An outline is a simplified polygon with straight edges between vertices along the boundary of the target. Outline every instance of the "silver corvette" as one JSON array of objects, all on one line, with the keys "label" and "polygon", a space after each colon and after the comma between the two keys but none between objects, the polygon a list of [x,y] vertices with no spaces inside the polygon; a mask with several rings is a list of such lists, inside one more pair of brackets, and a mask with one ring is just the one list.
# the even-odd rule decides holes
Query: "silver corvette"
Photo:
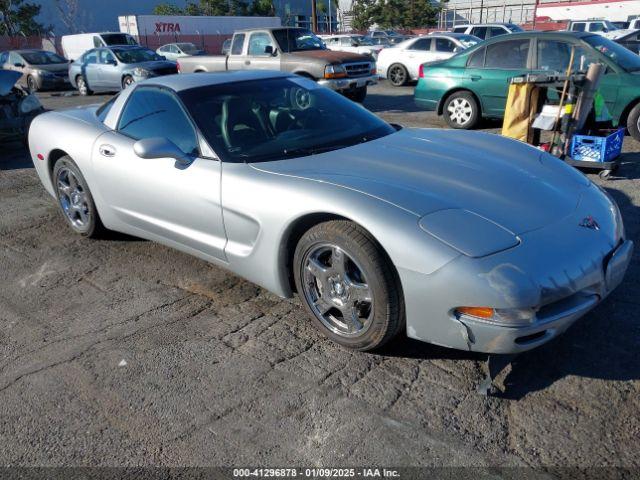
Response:
[{"label": "silver corvette", "polygon": [[623,279],[634,245],[626,238],[618,207],[606,193],[568,165],[525,144],[480,132],[413,129],[391,126],[358,105],[307,79],[292,75],[265,71],[167,76],[138,83],[103,105],[42,114],[33,121],[28,139],[32,158],[45,189],[55,198],[67,224],[78,233],[92,238],[109,229],[160,242],[224,267],[285,298],[297,292],[316,326],[329,338],[349,348],[368,350],[380,346],[402,331],[412,338],[458,349],[498,353],[515,353],[536,347],[557,336],[606,297]]}]

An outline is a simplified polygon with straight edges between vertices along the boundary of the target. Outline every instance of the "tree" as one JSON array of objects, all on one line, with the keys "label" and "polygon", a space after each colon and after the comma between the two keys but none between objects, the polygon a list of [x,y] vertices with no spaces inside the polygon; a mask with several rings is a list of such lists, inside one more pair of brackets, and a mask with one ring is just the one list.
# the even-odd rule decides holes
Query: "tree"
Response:
[{"label": "tree", "polygon": [[153,14],[158,15],[183,15],[184,11],[176,5],[171,3],[160,3],[155,6],[153,10]]},{"label": "tree", "polygon": [[366,30],[370,27],[375,24],[382,28],[415,28],[424,27],[435,24],[440,8],[432,4],[430,0],[354,0],[352,8],[353,14],[352,27],[357,30]]},{"label": "tree", "polygon": [[272,0],[254,0],[250,8],[250,14],[254,16],[275,16],[275,8]]},{"label": "tree", "polygon": [[367,30],[376,22],[373,18],[372,11],[376,0],[353,0],[352,7],[352,27],[356,30]]},{"label": "tree", "polygon": [[197,4],[192,2],[188,2],[184,10],[184,15],[194,16],[198,16],[203,15],[203,13],[201,7]]},{"label": "tree", "polygon": [[60,19],[67,29],[69,33],[83,32],[89,22],[89,13],[79,7],[79,0],[55,0],[55,3]]},{"label": "tree", "polygon": [[39,35],[52,29],[52,25],[45,26],[37,22],[35,18],[40,14],[40,6],[36,3],[24,3],[24,0],[0,0],[0,35],[7,35],[11,36],[20,35]]}]

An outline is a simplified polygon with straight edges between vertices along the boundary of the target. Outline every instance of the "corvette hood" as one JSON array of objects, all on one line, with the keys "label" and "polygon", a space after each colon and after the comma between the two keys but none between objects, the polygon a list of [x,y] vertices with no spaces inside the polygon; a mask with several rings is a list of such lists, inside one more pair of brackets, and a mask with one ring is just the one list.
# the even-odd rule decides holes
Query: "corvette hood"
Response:
[{"label": "corvette hood", "polygon": [[455,208],[471,211],[500,225],[514,234],[520,234],[546,226],[574,212],[584,191],[590,187],[590,182],[581,174],[562,162],[525,144],[496,135],[477,132],[431,129],[405,129],[382,138],[340,150],[293,159],[253,164],[254,168],[276,174],[282,174],[329,183],[361,192],[391,203],[420,217],[439,210]]}]

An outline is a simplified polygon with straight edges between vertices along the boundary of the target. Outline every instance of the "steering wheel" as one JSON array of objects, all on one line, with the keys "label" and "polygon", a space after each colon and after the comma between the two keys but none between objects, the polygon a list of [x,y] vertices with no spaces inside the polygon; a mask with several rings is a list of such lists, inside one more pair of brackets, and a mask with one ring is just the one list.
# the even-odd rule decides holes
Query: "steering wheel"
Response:
[{"label": "steering wheel", "polygon": [[308,109],[311,105],[312,101],[311,94],[309,90],[299,87],[293,87],[290,91],[290,102],[293,108],[297,110],[303,111]]}]

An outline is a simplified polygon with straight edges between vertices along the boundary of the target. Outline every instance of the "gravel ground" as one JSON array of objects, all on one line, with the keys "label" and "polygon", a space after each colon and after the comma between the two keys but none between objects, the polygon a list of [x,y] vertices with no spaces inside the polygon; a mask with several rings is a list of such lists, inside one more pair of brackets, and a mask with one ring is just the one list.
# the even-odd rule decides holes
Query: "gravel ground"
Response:
[{"label": "gravel ground", "polygon": [[[636,253],[623,286],[557,341],[518,357],[506,372],[504,397],[485,398],[474,391],[482,376],[484,356],[445,349],[401,338],[380,353],[353,353],[337,347],[315,332],[297,300],[283,300],[225,271],[154,243],[116,235],[107,240],[91,241],[73,235],[42,188],[26,152],[17,148],[2,153],[0,168],[0,465],[129,465],[328,466],[361,465],[610,466],[637,467],[640,441],[640,327],[636,308],[640,307],[640,255]],[[621,167],[614,178],[604,183],[592,174],[620,203],[630,239],[640,240],[640,145],[627,137]],[[389,121],[411,126],[442,126],[440,119],[413,106],[411,87],[395,89],[383,84],[372,89],[365,106]],[[56,97],[43,93],[43,103],[51,109],[102,101],[105,97]]]}]

